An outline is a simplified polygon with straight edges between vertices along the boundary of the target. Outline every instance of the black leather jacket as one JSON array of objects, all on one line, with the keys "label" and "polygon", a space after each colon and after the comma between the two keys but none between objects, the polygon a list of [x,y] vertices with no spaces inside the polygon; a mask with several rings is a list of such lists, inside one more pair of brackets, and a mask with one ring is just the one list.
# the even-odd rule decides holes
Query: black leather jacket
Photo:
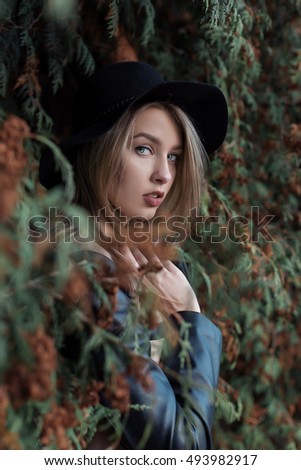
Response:
[{"label": "black leather jacket", "polygon": [[[147,393],[140,383],[129,376],[131,399],[132,404],[147,405],[142,409],[137,410],[132,409],[129,414],[121,442],[121,449],[141,449],[141,438],[147,428],[148,436],[143,445],[144,449],[212,449],[211,429],[213,422],[216,392],[219,374],[221,347],[221,334],[218,328],[205,316],[197,312],[183,311],[179,314],[190,326],[187,340],[190,344],[188,359],[183,367],[179,359],[180,346],[169,349],[169,353],[160,359],[162,367],[151,359],[150,337],[140,331],[140,337],[144,338],[143,355],[146,359],[146,373],[150,374],[154,387],[152,392]],[[121,336],[131,302],[130,295],[119,289],[118,294],[118,306],[114,318],[113,333]],[[179,323],[174,320],[174,327],[179,330]],[[176,377],[180,374],[181,384]],[[131,340],[127,344],[131,348]],[[183,392],[183,384],[187,386]],[[133,331],[133,335],[138,332]]]}]

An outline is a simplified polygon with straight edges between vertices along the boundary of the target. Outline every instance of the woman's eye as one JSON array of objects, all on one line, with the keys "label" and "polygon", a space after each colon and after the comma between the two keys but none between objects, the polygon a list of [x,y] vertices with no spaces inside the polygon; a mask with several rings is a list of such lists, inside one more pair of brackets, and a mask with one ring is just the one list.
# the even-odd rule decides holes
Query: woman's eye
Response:
[{"label": "woman's eye", "polygon": [[142,155],[151,155],[152,153],[150,148],[145,146],[138,146],[134,148],[136,149],[135,150],[137,154]]},{"label": "woman's eye", "polygon": [[176,163],[179,159],[179,155],[175,154],[169,154],[168,156],[168,160],[172,162],[172,163]]}]

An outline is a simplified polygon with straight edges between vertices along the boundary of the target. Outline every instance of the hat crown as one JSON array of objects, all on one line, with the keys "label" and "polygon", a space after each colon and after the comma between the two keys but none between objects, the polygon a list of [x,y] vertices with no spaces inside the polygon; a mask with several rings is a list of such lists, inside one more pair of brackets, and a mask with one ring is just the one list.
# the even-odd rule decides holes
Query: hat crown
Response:
[{"label": "hat crown", "polygon": [[93,125],[102,118],[106,116],[109,124],[122,109],[128,107],[132,101],[155,86],[163,82],[163,80],[155,69],[151,66],[147,64],[139,62],[121,62],[110,65],[98,70],[91,76],[83,82],[75,98],[75,102],[73,110],[73,132],[79,132]]}]

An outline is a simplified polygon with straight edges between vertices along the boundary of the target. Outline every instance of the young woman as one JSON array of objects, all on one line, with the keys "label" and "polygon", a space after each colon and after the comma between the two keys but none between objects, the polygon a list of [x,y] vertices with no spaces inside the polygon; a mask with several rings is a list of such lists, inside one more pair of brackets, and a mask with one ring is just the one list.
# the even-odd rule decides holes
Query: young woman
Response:
[{"label": "young woman", "polygon": [[[92,247],[113,269],[118,269],[121,260],[127,268],[120,284],[117,307],[114,317],[114,334],[122,335],[138,280],[149,287],[162,302],[161,311],[179,332],[183,321],[187,326],[187,339],[190,344],[185,361],[181,360],[179,343],[168,348],[168,353],[162,356],[159,364],[151,358],[151,347],[144,348],[144,372],[151,380],[153,390],[147,391],[135,380],[128,378],[131,404],[143,406],[128,411],[126,424],[119,448],[138,449],[143,435],[143,449],[207,449],[212,447],[211,430],[213,421],[215,395],[218,381],[221,346],[221,334],[213,323],[201,312],[197,298],[179,264],[159,255],[156,249],[160,241],[160,231],[146,243],[121,243],[120,225],[127,227],[129,233],[139,222],[149,227],[156,219],[167,223],[174,216],[182,222],[181,243],[188,234],[192,208],[198,208],[204,187],[207,157],[223,143],[227,127],[227,106],[222,92],[213,85],[196,82],[181,81],[165,82],[150,65],[137,62],[122,62],[100,69],[82,85],[76,98],[74,110],[74,134],[62,144],[62,149],[73,165],[76,188],[76,202],[97,218],[98,236]],[[40,182],[49,189],[61,181],[52,158],[48,155],[41,158]],[[141,277],[141,269],[151,262],[153,269],[145,270]],[[154,246],[154,251],[145,251],[144,246]]]}]

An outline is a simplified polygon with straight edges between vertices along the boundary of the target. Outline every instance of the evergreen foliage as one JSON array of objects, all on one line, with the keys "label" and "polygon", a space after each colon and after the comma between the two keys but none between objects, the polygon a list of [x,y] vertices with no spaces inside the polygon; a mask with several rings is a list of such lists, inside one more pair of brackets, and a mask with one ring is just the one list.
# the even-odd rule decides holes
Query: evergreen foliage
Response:
[{"label": "evergreen foliage", "polygon": [[[264,0],[199,0],[164,2],[160,0],[129,1],[125,0],[100,1],[0,0],[0,118],[3,126],[0,132],[0,405],[0,449],[85,448],[97,428],[105,429],[109,422],[114,431],[113,446],[122,431],[121,411],[127,407],[125,371],[139,377],[140,364],[127,348],[106,330],[116,299],[117,279],[108,279],[105,272],[72,243],[53,242],[27,243],[30,233],[29,219],[37,214],[43,223],[50,207],[60,207],[65,216],[79,216],[84,224],[86,213],[71,204],[73,189],[70,166],[55,144],[70,131],[72,98],[81,80],[95,68],[115,61],[138,59],[152,64],[168,79],[195,79],[216,83],[224,92],[229,103],[230,119],[226,142],[212,160],[209,169],[208,199],[201,204],[202,216],[196,230],[183,248],[183,255],[190,265],[193,284],[198,293],[202,310],[221,328],[223,335],[223,352],[220,384],[217,398],[214,440],[216,449],[301,449],[300,358],[301,249],[300,166],[301,136],[301,85],[300,59],[301,3],[297,0],[271,2]],[[46,192],[37,181],[38,158],[45,146],[52,150],[67,182],[65,194],[58,190]],[[98,324],[93,323],[87,294],[92,284],[99,292],[104,306],[98,313]],[[91,358],[96,344],[104,349],[105,378],[99,381]],[[111,411],[98,402],[98,391],[104,388],[117,406]],[[76,342],[76,357],[66,355],[70,338]],[[185,361],[185,328],[183,324],[182,357]]]}]

